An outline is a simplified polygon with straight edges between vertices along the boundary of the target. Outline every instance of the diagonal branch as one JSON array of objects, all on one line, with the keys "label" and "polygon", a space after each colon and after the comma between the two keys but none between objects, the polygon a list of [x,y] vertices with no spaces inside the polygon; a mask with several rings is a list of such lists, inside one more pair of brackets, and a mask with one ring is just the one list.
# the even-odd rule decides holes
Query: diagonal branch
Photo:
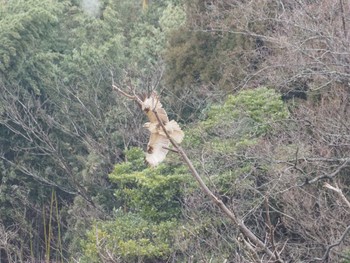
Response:
[{"label": "diagonal branch", "polygon": [[[218,206],[238,227],[241,233],[252,242],[255,246],[259,248],[267,254],[270,258],[276,262],[284,262],[276,256],[256,235],[247,228],[242,219],[241,219],[223,203],[223,201],[216,196],[208,187],[203,180],[182,148],[173,140],[167,131],[158,114],[154,109],[153,111],[165,134],[184,161],[188,167],[191,173],[196,180],[199,184],[203,192],[210,197],[214,204]],[[256,251],[253,247],[249,247],[252,253],[256,253]]]}]

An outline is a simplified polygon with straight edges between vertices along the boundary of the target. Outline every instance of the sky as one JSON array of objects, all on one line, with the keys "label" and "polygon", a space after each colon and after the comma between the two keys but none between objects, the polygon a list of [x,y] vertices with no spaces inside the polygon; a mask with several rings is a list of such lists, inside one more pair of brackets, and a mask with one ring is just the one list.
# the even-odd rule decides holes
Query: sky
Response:
[{"label": "sky", "polygon": [[99,0],[82,0],[81,2],[81,6],[86,13],[92,16],[98,16],[100,12],[100,5]]}]

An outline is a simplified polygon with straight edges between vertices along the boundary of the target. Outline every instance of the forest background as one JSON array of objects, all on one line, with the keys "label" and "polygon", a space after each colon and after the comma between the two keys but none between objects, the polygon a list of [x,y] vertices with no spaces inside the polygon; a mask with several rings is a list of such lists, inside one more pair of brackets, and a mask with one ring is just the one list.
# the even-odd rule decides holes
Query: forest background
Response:
[{"label": "forest background", "polygon": [[[118,0],[85,1],[71,0],[0,0],[0,262],[276,262],[350,262],[350,178],[350,109],[349,105],[350,61],[349,21],[350,3],[346,0],[221,0],[204,1],[166,0],[162,1]],[[157,90],[171,119],[178,121],[185,132],[183,148],[208,186],[222,201],[273,254],[273,258],[257,247],[239,229],[200,189],[181,159],[175,153],[169,153],[166,162],[155,168],[146,167],[143,153],[148,141],[147,131],[142,126],[146,118],[135,104],[112,90],[112,79],[122,90],[133,86],[138,94]]]}]

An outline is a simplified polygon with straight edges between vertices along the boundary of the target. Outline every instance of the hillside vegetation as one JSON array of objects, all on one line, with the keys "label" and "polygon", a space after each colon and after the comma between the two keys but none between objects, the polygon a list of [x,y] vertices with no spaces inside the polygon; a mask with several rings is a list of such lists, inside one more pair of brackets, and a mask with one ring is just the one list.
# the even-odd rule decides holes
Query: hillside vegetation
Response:
[{"label": "hillside vegetation", "polygon": [[[98,263],[212,262],[350,262],[350,74],[349,3],[343,0],[263,0],[248,1],[225,0],[217,1],[187,0],[144,1],[136,0],[0,0],[0,262],[75,262]],[[143,125],[147,118],[137,105],[112,89],[112,83],[127,91],[131,88],[140,95],[156,90],[170,118],[176,120],[186,133],[182,147],[209,189],[232,214],[235,220],[227,216],[199,186],[183,159],[174,152],[169,152],[165,162],[154,168],[148,167],[143,158],[149,135]]]}]

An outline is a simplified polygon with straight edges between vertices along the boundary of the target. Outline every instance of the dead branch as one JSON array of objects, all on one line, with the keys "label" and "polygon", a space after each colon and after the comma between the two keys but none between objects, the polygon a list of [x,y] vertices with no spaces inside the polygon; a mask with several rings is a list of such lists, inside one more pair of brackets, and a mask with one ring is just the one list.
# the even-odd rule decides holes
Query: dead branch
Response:
[{"label": "dead branch", "polygon": [[346,167],[350,160],[350,159],[345,159],[345,160],[333,173],[329,174],[321,175],[316,177],[311,180],[309,180],[298,186],[302,186],[308,184],[312,184],[317,182],[323,179],[332,179],[345,167]]},{"label": "dead branch", "polygon": [[[334,247],[339,246],[344,239],[347,234],[350,230],[350,224],[345,230],[342,235],[338,240],[338,241],[328,246],[327,245],[326,251],[323,256],[322,258],[315,258],[315,260],[324,262],[324,261],[328,260],[329,255],[331,251]],[[350,203],[348,199],[345,196],[342,191],[336,183],[335,182],[335,186],[330,185],[329,183],[325,182],[323,186],[337,193],[339,196],[349,208],[350,210]]]},{"label": "dead branch", "polygon": [[344,5],[343,0],[338,1],[340,2],[341,17],[342,23],[342,27],[345,39],[346,37],[347,39],[347,31],[345,19]]},{"label": "dead branch", "polygon": [[305,162],[343,162],[350,161],[350,158],[332,158],[314,157],[298,157],[300,158],[289,160],[275,160],[276,163],[288,163]]},{"label": "dead branch", "polygon": [[266,214],[266,221],[267,227],[269,231],[268,236],[269,236],[269,240],[271,244],[271,246],[276,258],[281,262],[280,256],[276,248],[274,235],[275,229],[276,228],[272,225],[270,216],[269,205],[269,197],[267,196],[265,196],[264,202]]},{"label": "dead branch", "polygon": [[132,100],[135,100],[140,106],[142,103],[142,102],[140,98],[134,93],[135,94],[131,95],[125,92],[115,85],[113,84],[112,86],[116,91],[120,93],[124,96]]},{"label": "dead branch", "polygon": [[318,261],[326,262],[328,260],[329,256],[330,253],[333,248],[340,245],[343,241],[350,230],[350,224],[345,230],[341,236],[336,242],[332,244],[327,246],[326,251],[323,256],[322,258],[316,258],[313,260]]},{"label": "dead branch", "polygon": [[[154,113],[165,134],[184,161],[188,167],[191,173],[196,180],[199,184],[203,192],[210,197],[214,204],[218,206],[238,227],[241,233],[248,239],[257,247],[266,253],[270,258],[276,262],[283,262],[281,259],[277,258],[273,252],[252,232],[247,228],[242,219],[241,219],[224,204],[223,201],[216,196],[214,194],[208,187],[203,180],[184,151],[170,136],[160,118],[157,112],[154,109]],[[253,255],[256,254],[256,248],[251,246],[247,246]]]},{"label": "dead branch", "polygon": [[350,210],[350,203],[349,201],[343,193],[341,189],[339,188],[337,184],[334,185],[336,185],[335,187],[326,182],[325,182],[323,186],[324,186],[324,187],[336,192],[339,196],[349,208]]},{"label": "dead branch", "polygon": [[165,149],[172,152],[177,153],[178,153],[178,151],[168,147],[162,147]]}]

